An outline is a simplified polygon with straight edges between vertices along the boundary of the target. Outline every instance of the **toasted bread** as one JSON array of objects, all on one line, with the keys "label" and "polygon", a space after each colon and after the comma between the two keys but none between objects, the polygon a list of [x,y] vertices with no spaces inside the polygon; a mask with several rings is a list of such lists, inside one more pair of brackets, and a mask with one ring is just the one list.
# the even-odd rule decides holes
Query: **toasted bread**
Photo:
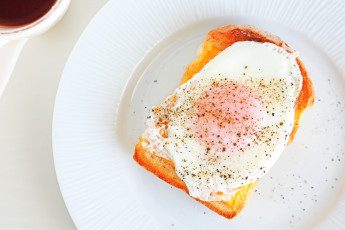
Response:
[{"label": "toasted bread", "polygon": [[[191,63],[187,67],[182,78],[181,84],[184,84],[203,68],[206,64],[222,51],[234,43],[240,41],[269,42],[282,47],[290,53],[294,51],[283,41],[278,37],[254,27],[250,26],[229,25],[215,29],[209,32],[204,41],[200,46],[198,50],[198,57]],[[141,137],[136,145],[133,158],[137,162],[143,167],[168,183],[184,191],[189,194],[187,186],[176,174],[173,162],[167,160],[156,155],[143,147],[142,143],[146,140]],[[241,187],[237,191],[230,201],[204,201],[193,198],[217,213],[225,217],[230,219],[236,216],[245,206],[254,190],[257,181]],[[301,60],[297,57],[297,62],[303,78],[303,85],[300,93],[296,101],[295,110],[294,126],[289,138],[288,145],[292,142],[297,131],[301,117],[304,111],[313,105],[315,96],[313,86],[309,74]]]}]

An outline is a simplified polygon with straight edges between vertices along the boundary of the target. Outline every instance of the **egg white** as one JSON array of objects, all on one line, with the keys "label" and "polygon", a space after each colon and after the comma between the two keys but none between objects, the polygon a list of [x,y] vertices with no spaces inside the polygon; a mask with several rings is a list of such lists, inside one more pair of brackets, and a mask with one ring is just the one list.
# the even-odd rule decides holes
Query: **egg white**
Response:
[{"label": "egg white", "polygon": [[[295,103],[302,86],[302,76],[297,63],[295,53],[289,53],[284,49],[273,44],[248,41],[235,43],[223,51],[207,64],[204,68],[185,84],[180,86],[173,95],[167,98],[165,102],[153,108],[153,112],[147,122],[147,129],[143,135],[150,143],[144,146],[158,155],[174,162],[177,175],[186,183],[191,196],[207,201],[229,199],[227,194],[234,189],[253,182],[265,175],[278,159],[285,147],[294,124]],[[254,90],[260,97],[267,113],[264,120],[264,130],[261,137],[249,146],[239,151],[235,148],[227,149],[226,153],[213,149],[209,150],[195,135],[193,128],[193,107],[206,91],[211,88],[215,83],[220,85],[225,84],[240,84]],[[159,131],[163,128],[157,125],[157,120],[165,113],[169,113],[169,120],[166,138],[162,138]],[[218,192],[224,192],[224,197],[211,195]],[[206,152],[212,156],[205,157]],[[177,100],[172,100],[173,96]]]}]

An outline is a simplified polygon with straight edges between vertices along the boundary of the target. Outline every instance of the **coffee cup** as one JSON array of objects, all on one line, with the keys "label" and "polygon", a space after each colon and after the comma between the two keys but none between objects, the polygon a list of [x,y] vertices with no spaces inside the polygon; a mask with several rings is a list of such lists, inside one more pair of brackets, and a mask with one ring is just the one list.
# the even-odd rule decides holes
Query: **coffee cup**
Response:
[{"label": "coffee cup", "polygon": [[[28,38],[44,33],[58,22],[64,15],[70,3],[70,0],[52,0],[51,5],[46,5],[45,8],[37,6],[34,10],[36,11],[36,15],[27,18],[25,22],[25,12],[18,12],[18,15],[22,13],[21,17],[17,21],[15,17],[16,11],[13,17],[5,15],[0,22],[0,95],[1,95],[7,83],[12,72],[18,57]],[[30,0],[20,2],[20,0],[8,0],[8,4],[24,4],[24,2],[29,3]],[[37,5],[40,1],[43,4],[47,4],[47,1],[41,0],[42,1],[31,0]],[[9,14],[11,10],[10,8],[4,12]],[[13,9],[19,9],[21,8],[15,5]],[[27,12],[30,13],[34,11],[28,9]],[[6,6],[6,0],[3,4]],[[40,12],[38,10],[47,10]],[[31,3],[29,6],[33,6]]]}]

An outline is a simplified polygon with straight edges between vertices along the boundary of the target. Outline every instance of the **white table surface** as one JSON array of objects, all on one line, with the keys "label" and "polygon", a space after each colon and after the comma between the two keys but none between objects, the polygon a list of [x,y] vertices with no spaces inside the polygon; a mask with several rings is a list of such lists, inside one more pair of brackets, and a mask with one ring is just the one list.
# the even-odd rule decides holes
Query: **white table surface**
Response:
[{"label": "white table surface", "polygon": [[0,100],[0,229],[33,229],[37,230],[56,229],[62,229],[67,230],[75,228],[63,201],[58,185],[54,168],[52,149],[51,132],[52,118],[55,98],[60,78],[69,55],[80,35],[92,18],[108,0],[72,0],[70,7],[63,19],[47,33],[29,40],[25,46],[19,58],[7,87]]}]

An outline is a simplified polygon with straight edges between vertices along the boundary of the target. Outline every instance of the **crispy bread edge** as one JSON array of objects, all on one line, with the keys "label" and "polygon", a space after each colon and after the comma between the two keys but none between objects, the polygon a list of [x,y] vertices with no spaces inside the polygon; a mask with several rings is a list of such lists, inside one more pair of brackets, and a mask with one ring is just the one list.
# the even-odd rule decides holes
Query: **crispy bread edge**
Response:
[{"label": "crispy bread edge", "polygon": [[[162,158],[157,156],[146,149],[142,145],[140,140],[135,147],[135,152],[133,157],[136,162],[148,171],[152,172],[154,174],[158,177],[171,185],[184,191],[189,195],[188,189],[184,182],[178,177],[173,166],[167,162]],[[256,182],[249,185],[241,187],[236,193],[233,199],[227,204],[221,201],[204,201],[194,198],[197,201],[203,204],[212,210],[221,215],[229,219],[234,217],[243,209],[250,197],[253,192]]]}]

